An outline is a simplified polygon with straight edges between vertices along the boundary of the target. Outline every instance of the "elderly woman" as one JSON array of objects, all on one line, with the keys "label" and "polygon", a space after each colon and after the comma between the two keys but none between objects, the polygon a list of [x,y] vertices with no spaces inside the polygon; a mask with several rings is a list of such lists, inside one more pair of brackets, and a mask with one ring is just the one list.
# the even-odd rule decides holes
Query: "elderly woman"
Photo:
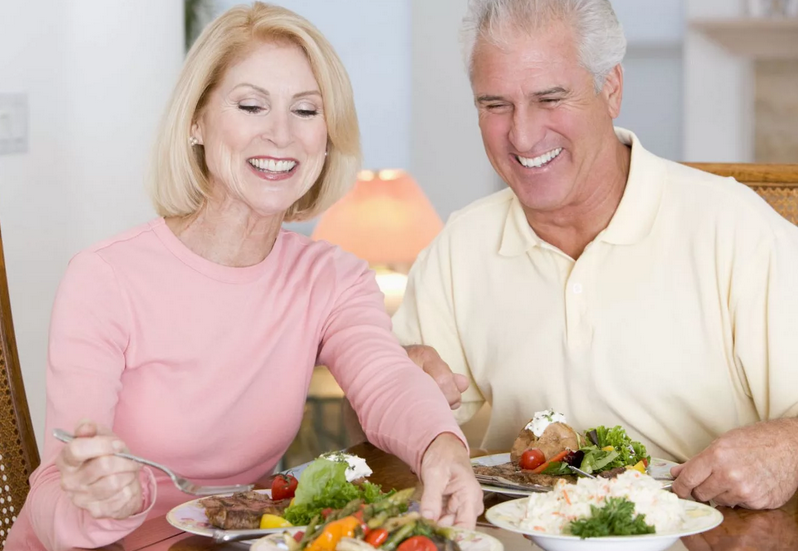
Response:
[{"label": "elderly woman", "polygon": [[416,368],[393,337],[375,279],[365,263],[333,246],[280,229],[282,222],[316,216],[348,190],[359,164],[359,138],[352,93],[346,72],[328,42],[308,21],[285,9],[258,3],[228,11],[206,29],[190,52],[170,104],[156,150],[153,197],[161,218],[90,247],[73,258],[57,294],[52,317],[48,369],[47,435],[56,427],[74,429],[79,438],[66,445],[47,439],[41,467],[31,477],[31,492],[8,541],[8,549],[95,548],[121,539],[149,517],[159,516],[188,499],[162,474],[111,454],[124,448],[170,466],[195,482],[214,485],[253,482],[270,473],[298,431],[313,366],[327,364],[353,405],[371,441],[414,467],[426,485],[421,509],[429,517],[471,526],[481,508],[481,492],[471,472],[463,437],[434,381]]}]

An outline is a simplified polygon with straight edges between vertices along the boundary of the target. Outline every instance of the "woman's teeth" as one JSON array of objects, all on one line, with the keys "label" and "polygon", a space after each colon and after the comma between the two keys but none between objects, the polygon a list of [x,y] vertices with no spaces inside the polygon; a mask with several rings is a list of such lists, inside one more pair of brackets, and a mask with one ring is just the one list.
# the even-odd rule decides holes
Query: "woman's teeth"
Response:
[{"label": "woman's teeth", "polygon": [[562,152],[562,148],[558,148],[535,158],[526,158],[519,156],[517,156],[518,161],[526,168],[531,168],[533,167],[538,168],[547,164]]},{"label": "woman's teeth", "polygon": [[291,170],[298,164],[294,161],[267,159],[257,158],[259,159],[249,159],[248,162],[257,169],[263,171],[283,173]]}]

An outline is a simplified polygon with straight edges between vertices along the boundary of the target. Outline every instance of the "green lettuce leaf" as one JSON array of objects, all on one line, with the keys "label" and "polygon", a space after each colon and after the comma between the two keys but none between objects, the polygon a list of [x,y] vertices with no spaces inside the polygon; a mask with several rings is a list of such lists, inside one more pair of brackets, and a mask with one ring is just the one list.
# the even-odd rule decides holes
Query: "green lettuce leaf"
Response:
[{"label": "green lettuce leaf", "polygon": [[[610,428],[599,426],[594,429],[588,429],[587,434],[594,430],[597,440],[597,445],[580,448],[586,453],[581,468],[587,472],[598,472],[628,465],[635,465],[644,458],[650,464],[650,457],[647,453],[645,446],[641,443],[630,439],[621,426],[617,426]],[[600,449],[611,445],[615,451],[615,455],[610,461],[606,461],[606,456],[601,455],[608,453]],[[593,470],[588,470],[586,466]]]},{"label": "green lettuce leaf", "polygon": [[585,453],[581,463],[580,469],[588,473],[600,472],[622,465],[615,465],[618,461],[619,455],[617,451],[606,451],[594,446],[582,448]]},{"label": "green lettuce leaf", "polygon": [[293,503],[284,511],[284,517],[295,526],[306,526],[312,518],[326,508],[337,509],[343,508],[346,504],[355,499],[361,499],[366,503],[375,503],[396,492],[383,493],[380,486],[367,482],[357,485],[347,482],[345,473],[347,468],[347,463],[319,458],[313,461],[302,473],[299,479]]}]

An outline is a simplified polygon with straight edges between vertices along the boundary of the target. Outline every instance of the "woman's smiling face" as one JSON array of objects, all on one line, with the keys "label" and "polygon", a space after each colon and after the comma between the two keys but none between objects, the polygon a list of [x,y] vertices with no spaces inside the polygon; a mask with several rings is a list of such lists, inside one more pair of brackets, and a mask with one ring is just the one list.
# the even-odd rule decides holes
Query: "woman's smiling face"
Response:
[{"label": "woman's smiling face", "polygon": [[257,45],[227,71],[208,99],[192,129],[192,133],[204,147],[208,176],[211,183],[213,200],[238,203],[260,216],[271,216],[283,213],[309,190],[316,181],[323,167],[327,142],[327,129],[323,111],[323,98],[306,56],[299,47],[289,42],[264,42]]}]

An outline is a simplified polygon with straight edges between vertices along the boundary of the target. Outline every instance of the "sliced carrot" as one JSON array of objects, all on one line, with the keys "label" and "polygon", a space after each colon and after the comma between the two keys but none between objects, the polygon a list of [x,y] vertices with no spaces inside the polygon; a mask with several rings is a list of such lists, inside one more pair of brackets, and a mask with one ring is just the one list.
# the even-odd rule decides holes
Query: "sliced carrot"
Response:
[{"label": "sliced carrot", "polygon": [[571,450],[566,449],[561,452],[552,457],[552,458],[531,471],[531,473],[536,474],[540,473],[546,469],[551,463],[560,461],[565,458],[565,457]]}]

